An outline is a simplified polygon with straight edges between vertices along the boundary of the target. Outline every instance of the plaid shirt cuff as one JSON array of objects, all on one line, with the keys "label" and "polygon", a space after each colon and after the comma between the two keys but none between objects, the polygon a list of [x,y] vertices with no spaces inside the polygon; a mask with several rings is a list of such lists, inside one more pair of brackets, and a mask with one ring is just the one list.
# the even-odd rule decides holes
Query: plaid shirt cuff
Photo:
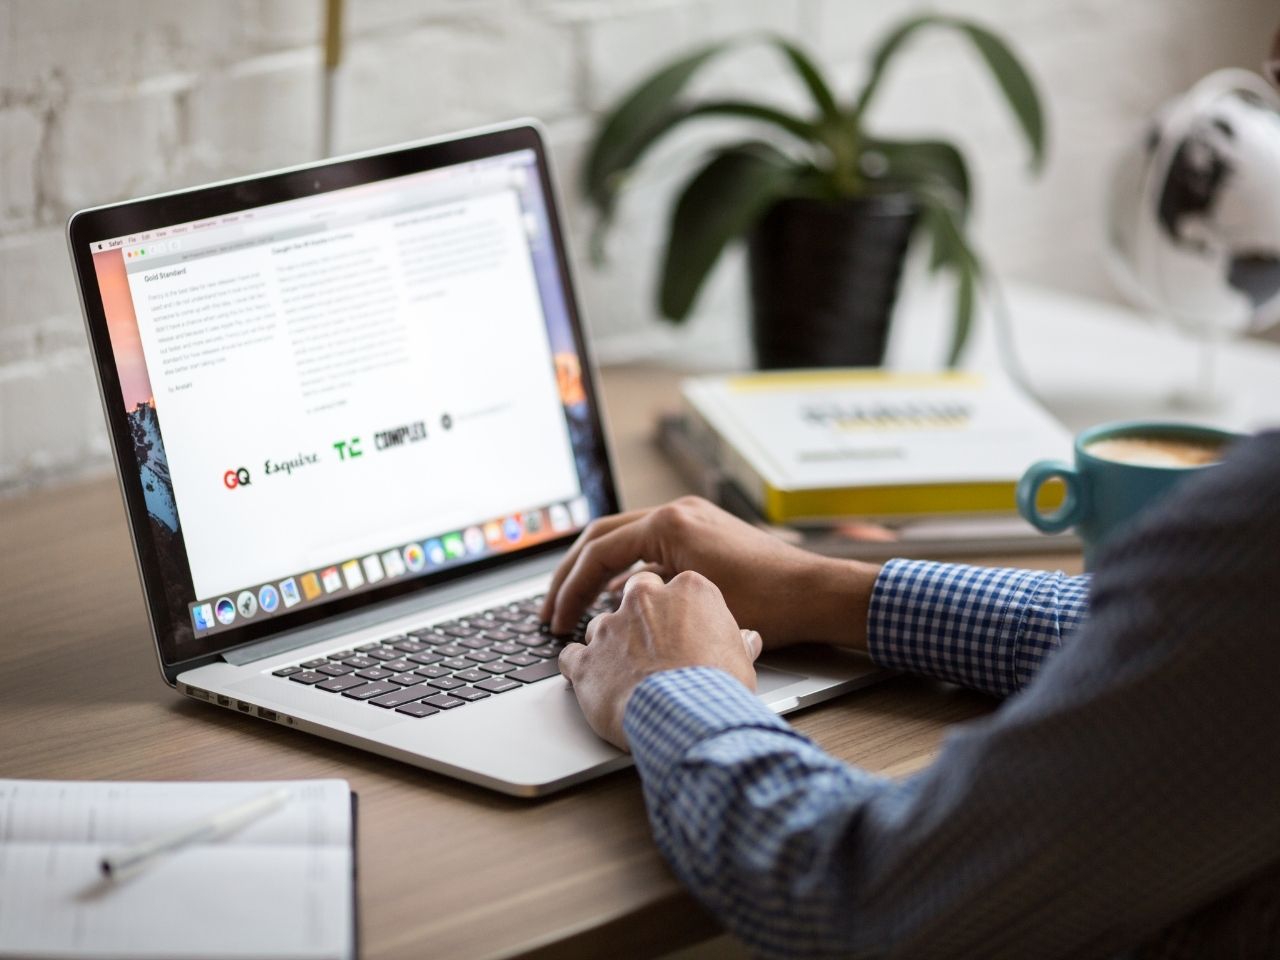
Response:
[{"label": "plaid shirt cuff", "polygon": [[656,784],[699,743],[725,731],[748,729],[771,729],[793,734],[791,728],[769,710],[746,687],[721,669],[704,667],[691,667],[665,671],[649,676],[636,687],[624,712],[624,729],[639,772],[645,781]]},{"label": "plaid shirt cuff", "polygon": [[872,592],[868,618],[868,653],[878,665],[941,679],[1000,696],[1008,696],[1025,686],[1064,639],[1083,620],[1088,601],[1088,576],[1069,577],[1062,573],[981,567],[920,561],[892,560],[883,567]]}]

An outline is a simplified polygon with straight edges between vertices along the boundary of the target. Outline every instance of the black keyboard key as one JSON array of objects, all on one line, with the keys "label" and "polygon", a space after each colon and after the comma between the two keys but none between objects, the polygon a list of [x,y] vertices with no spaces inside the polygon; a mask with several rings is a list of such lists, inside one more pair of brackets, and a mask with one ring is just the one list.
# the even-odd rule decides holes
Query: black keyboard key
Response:
[{"label": "black keyboard key", "polygon": [[522,686],[519,682],[510,679],[506,677],[493,677],[489,679],[475,684],[476,688],[491,693],[499,693],[511,690]]},{"label": "black keyboard key", "polygon": [[354,649],[358,652],[367,652],[371,650],[378,649],[380,646],[380,642],[373,642],[357,646]]},{"label": "black keyboard key", "polygon": [[462,705],[467,701],[442,693],[428,698],[421,702],[443,709],[448,709]]},{"label": "black keyboard key", "polygon": [[455,677],[469,683],[473,683],[488,678],[492,674],[488,674],[476,668],[475,668],[460,671],[454,674]]},{"label": "black keyboard key", "polygon": [[424,678],[415,672],[401,673],[388,678],[390,682],[403,686],[409,686],[421,683]]},{"label": "black keyboard key", "polygon": [[367,656],[357,655],[343,661],[346,665],[356,669],[366,669],[378,665],[380,661],[374,659]]},{"label": "black keyboard key", "polygon": [[342,692],[365,684],[367,682],[357,676],[349,675],[348,676],[334,677],[323,682],[315,685],[315,689],[325,690],[331,692]]},{"label": "black keyboard key", "polygon": [[401,690],[396,685],[384,682],[374,682],[346,691],[341,695],[359,700],[368,700],[392,692]]},{"label": "black keyboard key", "polygon": [[474,701],[489,697],[490,693],[471,687],[464,686],[451,691],[451,696],[468,701]]},{"label": "black keyboard key", "polygon": [[389,661],[399,659],[400,655],[398,651],[391,650],[381,646],[379,649],[368,651],[366,655],[374,659],[382,661]]},{"label": "black keyboard key", "polygon": [[413,670],[416,665],[404,659],[399,660],[388,661],[381,664],[382,669],[388,670],[394,673],[402,673]]},{"label": "black keyboard key", "polygon": [[274,671],[273,670],[273,675],[279,677],[287,677],[302,672],[302,668],[298,666],[287,666]]},{"label": "black keyboard key", "polygon": [[439,645],[434,647],[434,652],[439,655],[446,657],[457,657],[466,652],[465,648],[460,647],[451,643]]},{"label": "black keyboard key", "polygon": [[[524,648],[516,642],[504,642],[502,643],[495,643],[490,649],[495,652],[504,655],[520,653]],[[523,640],[530,638],[521,638]]]},{"label": "black keyboard key", "polygon": [[476,636],[478,631],[470,627],[459,625],[447,625],[442,628],[444,633],[456,638],[470,638]]},{"label": "black keyboard key", "polygon": [[[523,668],[515,671],[510,676],[525,683],[531,683],[554,676],[558,676],[560,672],[558,659],[548,659],[536,665]],[[485,669],[492,669],[494,665],[490,665]]]},{"label": "black keyboard key", "polygon": [[384,708],[398,707],[406,703],[421,699],[426,691],[421,687],[403,687],[389,693],[370,699],[368,702]]},{"label": "black keyboard key", "polygon": [[509,626],[509,630],[517,634],[526,635],[536,634],[542,632],[541,624],[537,623],[514,623]]},{"label": "black keyboard key", "polygon": [[521,667],[531,666],[542,661],[538,657],[525,653],[521,653],[505,657],[505,662]]},{"label": "black keyboard key", "polygon": [[510,610],[496,610],[492,615],[494,619],[501,621],[508,624],[524,622],[525,616],[522,612]]},{"label": "black keyboard key", "polygon": [[456,645],[472,650],[480,650],[489,646],[490,642],[488,639],[478,636],[469,638],[460,639]]},{"label": "black keyboard key", "polygon": [[483,636],[489,640],[497,642],[505,642],[513,640],[517,635],[505,629],[490,629],[484,631]]},{"label": "black keyboard key", "polygon": [[467,654],[465,659],[479,663],[485,663],[492,662],[499,659],[499,654],[483,650],[476,650]]},{"label": "black keyboard key", "polygon": [[386,670],[379,667],[375,667],[364,670],[358,672],[357,675],[365,679],[373,681],[378,681],[388,679],[394,675],[392,671]]},{"label": "black keyboard key", "polygon": [[327,655],[329,660],[334,661],[342,661],[355,655],[356,651],[349,649]]},{"label": "black keyboard key", "polygon": [[439,663],[443,658],[436,654],[428,652],[422,652],[409,655],[403,658],[413,663],[424,666]]},{"label": "black keyboard key", "polygon": [[325,664],[328,662],[327,658],[318,658],[306,661],[301,664],[302,667],[310,670]]},{"label": "black keyboard key", "polygon": [[491,674],[507,674],[517,669],[509,664],[498,662],[481,665],[480,669]]},{"label": "black keyboard key", "polygon": [[527,647],[543,646],[547,641],[547,637],[542,634],[533,634],[533,635],[517,637],[514,643]]},{"label": "black keyboard key", "polygon": [[317,668],[317,672],[333,677],[344,676],[353,672],[353,668],[339,663],[329,663]]},{"label": "black keyboard key", "polygon": [[439,665],[430,665],[428,666],[418,667],[415,672],[417,675],[428,678],[436,678],[449,675],[450,669]]},{"label": "black keyboard key", "polygon": [[468,669],[472,664],[472,662],[461,657],[454,657],[443,661],[440,665],[451,670]]},{"label": "black keyboard key", "polygon": [[464,682],[453,677],[442,677],[444,678],[434,679],[427,682],[427,685],[438,689],[448,691],[463,686]]},{"label": "black keyboard key", "polygon": [[421,652],[427,648],[426,644],[420,641],[407,638],[391,645],[394,649],[402,652],[412,654]]},{"label": "black keyboard key", "polygon": [[396,708],[396,712],[418,718],[432,715],[440,712],[438,708],[419,702],[413,702],[402,705]]},{"label": "black keyboard key", "polygon": [[558,657],[563,645],[558,643],[550,643],[537,647],[529,648],[527,652],[545,659],[549,658],[553,659]]},{"label": "black keyboard key", "polygon": [[434,638],[438,636],[437,629],[433,626],[407,631],[409,637],[426,642],[432,642]]},{"label": "black keyboard key", "polygon": [[288,676],[291,681],[309,685],[318,683],[329,678],[324,675],[312,670],[306,670]]}]

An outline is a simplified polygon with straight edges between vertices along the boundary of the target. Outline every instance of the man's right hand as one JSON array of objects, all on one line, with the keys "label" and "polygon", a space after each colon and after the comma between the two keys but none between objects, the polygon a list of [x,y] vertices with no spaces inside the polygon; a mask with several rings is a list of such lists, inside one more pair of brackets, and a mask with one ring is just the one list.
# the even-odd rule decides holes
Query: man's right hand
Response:
[{"label": "man's right hand", "polygon": [[684,571],[696,571],[717,585],[738,624],[760,632],[766,649],[809,640],[865,649],[867,606],[879,568],[873,565],[824,557],[796,548],[736,518],[701,498],[687,497],[658,507],[599,518],[586,528],[553,576],[541,613],[554,633],[572,633],[582,613],[602,590],[618,587],[640,565],[667,580]]}]

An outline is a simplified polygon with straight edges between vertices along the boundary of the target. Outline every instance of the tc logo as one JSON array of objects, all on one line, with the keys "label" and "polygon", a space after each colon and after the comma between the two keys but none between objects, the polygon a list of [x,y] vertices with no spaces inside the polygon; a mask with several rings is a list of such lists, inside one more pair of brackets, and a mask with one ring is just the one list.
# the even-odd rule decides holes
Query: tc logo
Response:
[{"label": "tc logo", "polygon": [[338,452],[340,461],[358,458],[363,455],[360,446],[361,441],[358,436],[346,441],[338,441],[333,444],[334,449]]},{"label": "tc logo", "polygon": [[224,475],[223,481],[225,486],[229,489],[234,489],[240,486],[250,486],[250,476],[249,471],[242,467],[235,470],[228,470]]}]

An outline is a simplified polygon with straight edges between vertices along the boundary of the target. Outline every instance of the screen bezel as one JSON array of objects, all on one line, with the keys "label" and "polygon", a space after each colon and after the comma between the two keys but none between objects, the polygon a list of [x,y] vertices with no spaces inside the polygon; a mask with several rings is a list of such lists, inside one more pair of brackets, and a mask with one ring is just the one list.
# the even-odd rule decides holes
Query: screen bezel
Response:
[{"label": "screen bezel", "polygon": [[617,491],[601,417],[599,398],[566,249],[557,195],[541,133],[533,123],[522,123],[455,137],[435,139],[77,212],[68,220],[67,233],[123,498],[153,635],[165,677],[172,683],[173,667],[189,668],[226,652],[395,600],[418,594],[457,580],[567,547],[577,534],[572,533],[520,550],[499,554],[289,613],[192,640],[183,655],[179,655],[144,496],[90,245],[105,238],[165,228],[174,224],[237,213],[244,210],[524,150],[533,150],[574,345],[579,358],[596,458],[591,467],[600,472],[607,513],[618,511]]}]

